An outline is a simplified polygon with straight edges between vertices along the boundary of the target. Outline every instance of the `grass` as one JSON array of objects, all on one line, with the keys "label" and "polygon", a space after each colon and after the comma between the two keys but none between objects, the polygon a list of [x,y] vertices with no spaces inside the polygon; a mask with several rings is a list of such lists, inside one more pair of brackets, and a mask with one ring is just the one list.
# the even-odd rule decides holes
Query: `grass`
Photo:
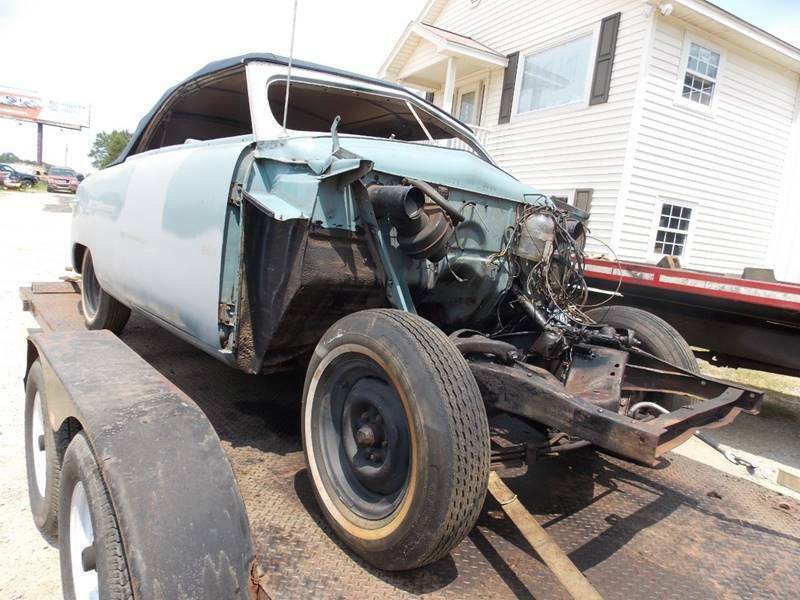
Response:
[{"label": "grass", "polygon": [[6,188],[0,185],[0,191],[12,192],[29,193],[42,193],[46,192],[46,183],[42,181],[39,181],[26,192],[22,192],[18,189]]}]

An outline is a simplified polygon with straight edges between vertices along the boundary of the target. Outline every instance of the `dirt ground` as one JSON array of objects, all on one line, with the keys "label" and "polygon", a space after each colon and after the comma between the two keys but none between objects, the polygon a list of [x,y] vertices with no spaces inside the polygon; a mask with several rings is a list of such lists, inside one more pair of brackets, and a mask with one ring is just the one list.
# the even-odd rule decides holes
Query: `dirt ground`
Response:
[{"label": "dirt ground", "polygon": [[[0,330],[0,392],[5,404],[0,423],[0,565],[0,598],[7,600],[60,598],[60,579],[57,548],[36,532],[29,509],[24,459],[22,378],[24,366],[26,329],[37,325],[21,308],[17,287],[37,280],[53,280],[64,273],[64,267],[70,263],[69,248],[70,197],[47,194],[30,194],[0,191],[0,255],[2,262],[0,273],[0,316],[4,325]],[[763,414],[758,417],[742,416],[730,427],[711,433],[717,440],[765,460],[800,469],[800,379],[741,370],[723,369],[703,365],[704,371],[712,376],[758,387],[767,392]],[[679,449],[680,453],[740,476],[745,474],[693,439]]]}]

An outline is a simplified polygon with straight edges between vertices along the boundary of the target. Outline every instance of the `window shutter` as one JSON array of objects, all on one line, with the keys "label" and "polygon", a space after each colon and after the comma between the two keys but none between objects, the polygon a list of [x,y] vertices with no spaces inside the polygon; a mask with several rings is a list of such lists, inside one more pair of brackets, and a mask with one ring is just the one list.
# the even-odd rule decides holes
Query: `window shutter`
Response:
[{"label": "window shutter", "polygon": [[608,102],[614,56],[621,14],[620,12],[602,19],[590,97],[589,104],[593,105]]},{"label": "window shutter", "polygon": [[507,56],[508,64],[504,72],[498,122],[499,124],[508,123],[510,120],[512,110],[514,90],[516,81],[516,75],[519,56],[519,52],[515,52]]},{"label": "window shutter", "polygon": [[425,100],[431,103],[433,103],[434,99],[434,92],[433,92],[430,91],[425,93]]},{"label": "window shutter", "polygon": [[593,189],[589,188],[577,189],[575,191],[574,203],[575,207],[589,213],[591,212],[591,205],[593,194]]}]

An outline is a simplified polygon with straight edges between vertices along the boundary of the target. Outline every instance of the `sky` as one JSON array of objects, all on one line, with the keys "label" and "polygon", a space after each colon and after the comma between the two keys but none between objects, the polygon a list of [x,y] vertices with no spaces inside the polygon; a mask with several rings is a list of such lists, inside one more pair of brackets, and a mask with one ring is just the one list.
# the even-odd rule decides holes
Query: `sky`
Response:
[{"label": "sky", "polygon": [[[140,0],[123,2],[116,0],[0,0],[0,86],[39,91],[62,99],[89,102],[92,112],[91,127],[80,132],[44,127],[44,161],[56,164],[67,164],[84,173],[92,170],[88,153],[97,131],[133,128],[165,90],[210,61],[254,51],[288,54],[293,0],[239,0],[213,1]],[[374,76],[409,21],[417,16],[426,0],[299,0],[294,56],[300,58]],[[714,0],[717,5],[800,47],[800,0]],[[27,160],[36,158],[36,125],[0,118],[0,152],[10,151]]]}]

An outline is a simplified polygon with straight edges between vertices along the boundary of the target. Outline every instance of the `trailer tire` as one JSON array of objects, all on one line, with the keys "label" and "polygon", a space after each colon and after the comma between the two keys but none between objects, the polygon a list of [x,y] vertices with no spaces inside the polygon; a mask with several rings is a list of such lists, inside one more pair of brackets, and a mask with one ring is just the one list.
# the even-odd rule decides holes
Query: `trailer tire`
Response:
[{"label": "trailer tire", "polygon": [[[699,373],[697,361],[689,345],[677,330],[661,318],[647,311],[634,307],[614,305],[590,310],[585,313],[599,323],[632,330],[642,345],[642,349],[658,358],[695,373]],[[643,394],[643,399],[656,402],[671,411],[686,405],[698,402],[695,398],[675,394],[651,393]]]},{"label": "trailer tire", "polygon": [[83,255],[81,273],[82,277],[81,284],[81,304],[87,329],[92,330],[108,329],[116,334],[120,334],[124,328],[130,316],[130,309],[103,290],[95,274],[91,254],[87,247]]},{"label": "trailer tire", "polygon": [[487,417],[477,384],[464,357],[442,331],[423,318],[396,309],[364,310],[342,318],[329,329],[318,344],[307,371],[302,411],[303,444],[313,489],[322,512],[341,539],[370,564],[385,570],[408,570],[433,562],[447,555],[474,526],[484,502],[490,466],[490,447]]},{"label": "trailer tire", "polygon": [[78,432],[70,443],[65,453],[61,476],[61,495],[59,503],[59,550],[63,596],[69,600],[80,600],[91,597],[91,590],[96,589],[99,593],[99,597],[117,600],[133,599],[129,573],[115,512],[88,440],[83,432]]},{"label": "trailer tire", "polygon": [[55,432],[51,427],[47,415],[47,401],[41,365],[37,359],[29,370],[26,383],[25,428],[25,452],[29,500],[34,522],[41,533],[47,537],[54,537],[57,533],[61,460],[69,441],[68,432],[64,431]]}]

